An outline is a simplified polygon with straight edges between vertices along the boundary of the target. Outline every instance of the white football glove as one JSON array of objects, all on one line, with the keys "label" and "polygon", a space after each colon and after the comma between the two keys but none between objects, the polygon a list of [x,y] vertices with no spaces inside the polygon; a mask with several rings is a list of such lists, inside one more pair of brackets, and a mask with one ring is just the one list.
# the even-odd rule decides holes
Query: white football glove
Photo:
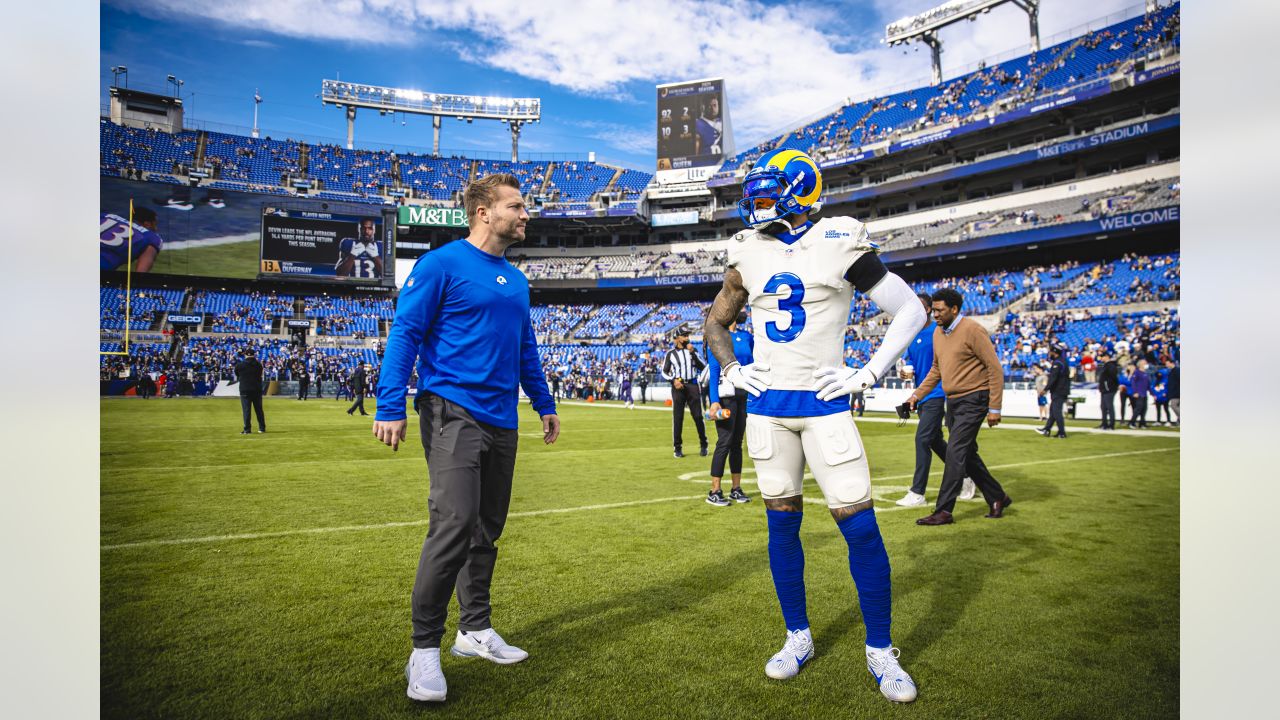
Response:
[{"label": "white football glove", "polygon": [[816,381],[812,389],[817,395],[818,399],[824,401],[867,390],[875,384],[877,379],[873,373],[865,367],[856,370],[847,366],[819,368],[813,375]]},{"label": "white football glove", "polygon": [[718,385],[717,389],[719,397],[731,397],[736,395],[737,389],[733,384],[722,378],[718,379]]},{"label": "white football glove", "polygon": [[769,367],[755,363],[745,366],[735,363],[726,370],[724,374],[725,380],[736,387],[744,389],[753,396],[760,396],[772,383],[768,376]]}]

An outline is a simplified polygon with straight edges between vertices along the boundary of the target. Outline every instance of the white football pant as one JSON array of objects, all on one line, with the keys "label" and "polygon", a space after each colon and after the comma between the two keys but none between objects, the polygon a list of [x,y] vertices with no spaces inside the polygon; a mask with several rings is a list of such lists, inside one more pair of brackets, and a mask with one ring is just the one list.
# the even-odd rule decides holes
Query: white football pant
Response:
[{"label": "white football pant", "polygon": [[869,467],[853,417],[847,411],[818,417],[775,417],[748,415],[745,435],[749,455],[754,461],[760,493],[767,500],[801,495],[806,461],[831,509],[868,500],[871,496]]}]

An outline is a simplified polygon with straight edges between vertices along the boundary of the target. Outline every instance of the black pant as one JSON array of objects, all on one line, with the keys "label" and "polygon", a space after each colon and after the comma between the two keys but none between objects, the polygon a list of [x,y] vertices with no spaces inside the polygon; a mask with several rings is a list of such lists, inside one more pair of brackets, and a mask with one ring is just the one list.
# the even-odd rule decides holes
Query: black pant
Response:
[{"label": "black pant", "polygon": [[640,402],[643,404],[647,404],[646,389],[647,391],[647,383],[639,383],[640,393]]},{"label": "black pant", "polygon": [[1132,417],[1130,421],[1130,425],[1136,424],[1140,427],[1147,427],[1146,419],[1147,405],[1148,401],[1146,396],[1134,396],[1131,398],[1132,412]]},{"label": "black pant", "polygon": [[1126,410],[1126,406],[1131,403],[1132,397],[1126,392],[1120,394],[1119,409],[1119,419],[1122,424],[1125,420]]},{"label": "black pant", "polygon": [[309,381],[306,377],[299,379],[298,394],[298,399],[305,401],[308,389]]},{"label": "black pant", "polygon": [[937,454],[940,459],[946,462],[947,443],[943,438],[942,425],[945,412],[945,398],[938,397],[917,404],[919,420],[915,437],[916,455],[915,470],[911,491],[923,496],[926,489],[933,454]]},{"label": "black pant", "polygon": [[864,394],[859,392],[851,394],[850,399],[850,409],[852,413],[856,413],[859,417],[863,416],[865,409],[865,401]]},{"label": "black pant", "polygon": [[1005,498],[1005,493],[998,481],[990,474],[978,452],[977,435],[988,414],[989,406],[989,392],[984,390],[956,398],[948,397],[946,419],[949,432],[944,473],[935,510],[953,511],[964,477],[969,476],[981,492],[988,505]]},{"label": "black pant", "polygon": [[717,440],[713,455],[710,473],[712,477],[723,478],[727,458],[731,474],[740,474],[742,470],[742,446],[746,424],[746,400],[745,391],[740,390],[735,395],[719,398],[721,407],[730,411],[729,418],[715,421]]},{"label": "black pant", "polygon": [[323,380],[318,378],[316,382],[315,397],[319,398],[323,397]]},{"label": "black pant", "polygon": [[347,410],[348,414],[351,414],[358,409],[361,415],[368,415],[364,407],[365,392],[361,390],[356,392],[356,398],[352,406]]},{"label": "black pant", "polygon": [[431,393],[420,400],[420,432],[429,470],[429,530],[425,539],[412,594],[413,644],[415,648],[438,648],[443,635],[449,602],[456,589],[460,611],[459,630],[478,631],[491,627],[490,589],[497,553],[496,543],[504,527],[509,508],[518,437],[517,430],[501,428],[477,421],[465,408]]},{"label": "black pant", "polygon": [[247,432],[251,431],[251,420],[250,411],[251,405],[256,415],[259,430],[265,431],[265,421],[261,393],[256,393],[249,395],[241,395],[240,399],[242,407],[243,423],[243,430]]},{"label": "black pant", "polygon": [[705,447],[708,443],[701,411],[701,404],[699,388],[696,383],[686,382],[680,390],[672,386],[673,414],[673,438],[674,448],[678,451],[682,449],[682,436],[684,408],[687,406],[694,420],[701,446]]},{"label": "black pant", "polygon": [[1115,391],[1101,393],[1101,401],[1102,417],[1101,424],[1103,428],[1114,429],[1115,425]]},{"label": "black pant", "polygon": [[1063,410],[1066,399],[1066,395],[1055,393],[1050,393],[1049,415],[1048,420],[1043,428],[1043,432],[1051,432],[1052,427],[1056,422],[1058,428],[1057,433],[1060,435],[1065,435],[1065,418]]}]

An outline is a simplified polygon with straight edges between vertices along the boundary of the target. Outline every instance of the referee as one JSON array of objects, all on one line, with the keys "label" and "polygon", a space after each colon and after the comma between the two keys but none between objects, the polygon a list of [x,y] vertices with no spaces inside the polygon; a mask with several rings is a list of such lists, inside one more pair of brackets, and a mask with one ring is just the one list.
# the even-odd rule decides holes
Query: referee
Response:
[{"label": "referee", "polygon": [[675,347],[667,352],[661,370],[663,378],[669,380],[672,385],[674,458],[683,458],[682,445],[683,416],[686,405],[693,418],[700,442],[700,455],[705,457],[708,453],[708,442],[701,412],[701,402],[698,381],[699,372],[707,365],[690,347],[690,331],[687,325],[682,325],[676,330]]},{"label": "referee", "polygon": [[405,389],[418,359],[418,392],[414,403],[429,471],[429,528],[421,553],[412,595],[413,650],[406,668],[408,697],[421,701],[445,701],[446,685],[439,658],[448,605],[456,587],[460,616],[451,654],[462,657],[480,657],[505,666],[528,658],[527,652],[506,643],[491,627],[490,589],[497,553],[496,545],[508,513],[518,441],[517,387],[522,388],[541,418],[544,443],[555,443],[561,426],[541,365],[529,314],[530,293],[527,278],[503,257],[509,246],[524,239],[528,217],[517,177],[496,173],[469,183],[463,195],[470,235],[420,257],[404,284],[381,366],[373,434],[395,450],[406,435]]}]

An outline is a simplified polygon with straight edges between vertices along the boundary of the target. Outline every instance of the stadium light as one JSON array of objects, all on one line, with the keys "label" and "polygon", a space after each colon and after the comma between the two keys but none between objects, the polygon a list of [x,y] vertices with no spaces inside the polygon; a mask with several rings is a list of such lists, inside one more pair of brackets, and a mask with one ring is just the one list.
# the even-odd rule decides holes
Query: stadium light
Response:
[{"label": "stadium light", "polygon": [[513,147],[513,161],[518,159],[518,127],[523,124],[540,121],[541,98],[516,98],[428,93],[414,89],[378,87],[324,79],[320,96],[323,104],[345,108],[348,121],[348,148],[353,145],[355,111],[359,108],[377,110],[382,114],[398,112],[431,116],[433,129],[433,153],[439,155],[440,118],[451,116],[471,124],[476,119],[499,120],[512,129]]},{"label": "stadium light", "polygon": [[128,67],[121,65],[113,66],[110,70],[113,74],[113,86],[119,86],[119,80],[120,76],[124,76],[125,80],[125,86],[127,89],[127,79]]},{"label": "stadium light", "polygon": [[932,75],[934,85],[941,83],[941,53],[942,43],[937,33],[944,27],[964,20],[975,21],[978,15],[989,13],[991,9],[1005,3],[1011,3],[1027,13],[1030,27],[1031,52],[1037,52],[1040,48],[1038,29],[1038,11],[1041,0],[953,0],[917,15],[902,18],[886,26],[885,37],[880,41],[891,47],[909,42],[924,43],[932,49]]}]

